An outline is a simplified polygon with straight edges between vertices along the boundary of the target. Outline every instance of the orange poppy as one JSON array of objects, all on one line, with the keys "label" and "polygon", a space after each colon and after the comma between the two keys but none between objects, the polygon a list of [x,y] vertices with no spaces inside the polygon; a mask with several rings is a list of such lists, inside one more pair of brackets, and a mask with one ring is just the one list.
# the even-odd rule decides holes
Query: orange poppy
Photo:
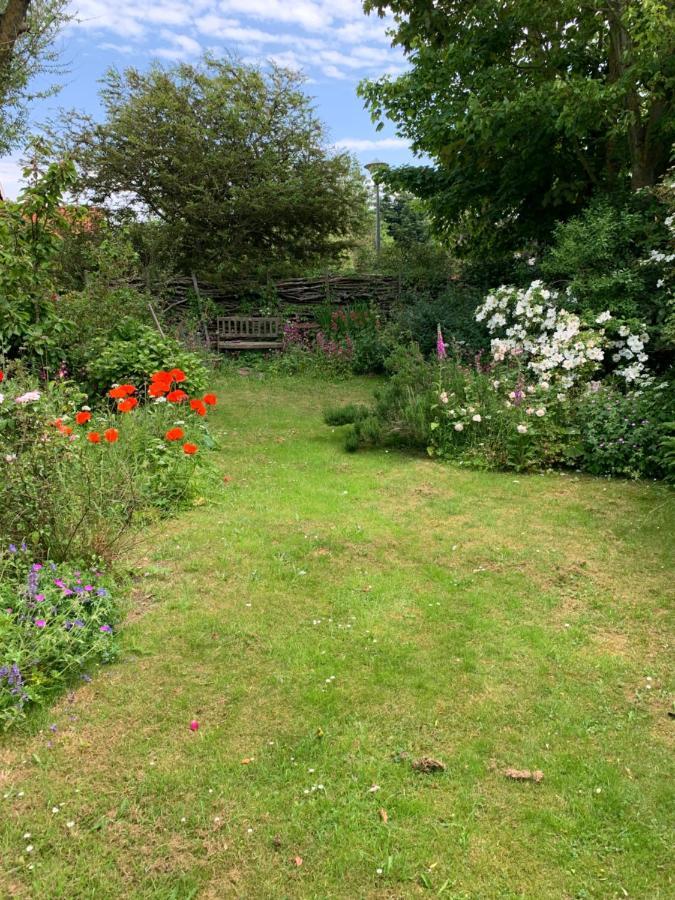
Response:
[{"label": "orange poppy", "polygon": [[119,435],[119,431],[115,428],[109,428],[104,432],[104,436],[105,440],[109,443],[114,443],[118,441]]},{"label": "orange poppy", "polygon": [[161,370],[156,372],[151,375],[151,383],[166,383],[170,384],[173,381],[171,373],[166,371]]},{"label": "orange poppy", "polygon": [[200,416],[205,416],[207,411],[206,412],[206,407],[202,401],[198,399],[191,399],[190,402],[190,406],[192,410],[196,412]]},{"label": "orange poppy", "polygon": [[87,439],[90,443],[95,444],[99,444],[101,440],[101,435],[97,432],[91,432],[87,434]]},{"label": "orange poppy", "polygon": [[185,454],[191,456],[197,453],[198,449],[197,445],[193,443],[188,442],[183,445],[183,450]]},{"label": "orange poppy", "polygon": [[217,396],[213,393],[208,393],[203,396],[203,401],[206,405],[213,406],[217,405]]},{"label": "orange poppy", "polygon": [[167,394],[167,400],[172,403],[178,403],[182,402],[188,398],[188,394],[184,391],[180,389],[175,390]]},{"label": "orange poppy", "polygon": [[90,421],[92,417],[91,412],[87,411],[80,411],[75,415],[75,420],[78,425],[83,425]]},{"label": "orange poppy", "polygon": [[121,401],[118,405],[118,410],[124,413],[129,412],[135,408],[138,404],[138,400],[135,398],[128,398]]},{"label": "orange poppy", "polygon": [[165,439],[169,441],[174,441],[179,440],[183,438],[185,434],[182,428],[176,427],[167,431],[165,435]]},{"label": "orange poppy", "polygon": [[114,399],[122,399],[136,393],[137,389],[133,384],[122,384],[111,389],[108,393],[109,396]]},{"label": "orange poppy", "polygon": [[173,368],[175,369],[170,370],[170,375],[173,381],[180,383],[186,381],[186,375],[182,370],[178,368]]}]

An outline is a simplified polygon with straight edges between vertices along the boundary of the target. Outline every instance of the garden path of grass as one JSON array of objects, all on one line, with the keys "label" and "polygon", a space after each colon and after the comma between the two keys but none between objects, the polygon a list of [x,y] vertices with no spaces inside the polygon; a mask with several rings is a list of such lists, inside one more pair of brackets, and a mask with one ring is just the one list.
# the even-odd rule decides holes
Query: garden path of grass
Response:
[{"label": "garden path of grass", "polygon": [[[327,402],[366,397],[372,385],[358,380],[337,384],[232,377],[222,381],[214,425],[222,443],[214,475],[195,508],[149,532],[142,553],[135,605],[123,635],[121,660],[0,745],[0,896],[40,898],[408,898],[672,898],[673,721],[670,717],[668,634],[672,632],[672,504],[660,486],[597,480],[569,475],[523,476],[471,472],[394,452],[344,454],[341,434],[322,425],[320,411]],[[543,770],[541,784],[506,780],[508,766]],[[423,754],[443,760],[445,772],[421,775],[410,762]]]}]

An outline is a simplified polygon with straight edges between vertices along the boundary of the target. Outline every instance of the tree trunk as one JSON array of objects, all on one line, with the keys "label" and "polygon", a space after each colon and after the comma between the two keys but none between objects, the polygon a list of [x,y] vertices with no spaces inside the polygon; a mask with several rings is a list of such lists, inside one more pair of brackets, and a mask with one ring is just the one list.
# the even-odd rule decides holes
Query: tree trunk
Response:
[{"label": "tree trunk", "polygon": [[0,16],[0,70],[6,69],[9,65],[16,42],[26,28],[26,22],[30,0],[8,0],[5,10]]},{"label": "tree trunk", "polygon": [[[632,190],[653,186],[666,168],[668,155],[667,149],[654,138],[654,131],[659,121],[666,111],[666,105],[659,101],[654,101],[648,111],[642,109],[637,87],[634,83],[626,86],[624,105],[629,114],[629,120],[627,137],[631,171],[631,186]],[[632,44],[631,38],[624,24],[625,0],[614,0],[608,7],[609,33],[608,66],[608,82],[614,83],[627,76],[630,80],[630,55]],[[664,148],[666,151],[664,165]],[[607,163],[612,166],[611,160]]]}]

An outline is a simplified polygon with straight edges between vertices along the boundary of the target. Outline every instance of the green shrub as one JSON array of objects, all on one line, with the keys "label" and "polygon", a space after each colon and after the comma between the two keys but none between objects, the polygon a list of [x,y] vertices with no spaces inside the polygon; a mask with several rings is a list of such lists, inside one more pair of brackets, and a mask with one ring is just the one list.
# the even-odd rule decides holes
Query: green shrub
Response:
[{"label": "green shrub", "polygon": [[25,546],[9,545],[0,555],[0,725],[6,728],[25,716],[30,707],[44,704],[60,690],[78,678],[88,679],[87,670],[97,663],[109,663],[116,655],[115,625],[120,621],[121,611],[114,588],[101,572],[35,562]]},{"label": "green shrub", "polygon": [[369,409],[366,405],[353,403],[340,407],[330,407],[324,413],[324,420],[326,424],[337,427],[349,424],[353,424],[357,419],[364,418],[369,414]]},{"label": "green shrub", "polygon": [[600,386],[596,392],[590,392],[579,398],[576,412],[582,445],[580,466],[592,474],[636,478],[640,477],[663,478],[672,473],[672,460],[669,456],[668,420],[675,409],[675,385],[660,381],[624,395],[610,386]]},{"label": "green shrub", "polygon": [[87,370],[87,381],[95,391],[103,392],[112,384],[131,382],[139,386],[147,383],[151,374],[160,369],[180,368],[185,372],[187,379],[184,386],[190,393],[199,394],[205,389],[207,378],[206,370],[199,356],[184,349],[179,342],[169,337],[163,337],[154,329],[129,317],[119,323],[109,338],[102,338],[95,344]]},{"label": "green shrub", "polygon": [[409,338],[419,344],[422,352],[427,355],[432,354],[436,349],[437,327],[440,323],[445,341],[452,345],[457,345],[466,351],[474,353],[489,348],[489,336],[485,328],[475,320],[475,311],[482,298],[481,293],[472,287],[456,285],[448,288],[438,297],[408,295],[396,318],[400,327]]}]

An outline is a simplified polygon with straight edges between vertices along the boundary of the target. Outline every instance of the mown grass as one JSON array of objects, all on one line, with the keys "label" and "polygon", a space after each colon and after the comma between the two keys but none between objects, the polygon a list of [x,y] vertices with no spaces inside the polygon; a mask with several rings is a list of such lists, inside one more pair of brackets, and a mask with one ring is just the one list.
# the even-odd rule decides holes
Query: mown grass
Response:
[{"label": "mown grass", "polygon": [[[321,408],[338,400],[364,400],[371,389],[366,380],[335,384],[230,377],[221,384],[217,421],[222,443],[214,476],[196,508],[146,535],[136,605],[123,637],[124,659],[25,728],[3,739],[0,755],[0,896],[35,898],[408,898],[672,898],[673,729],[668,638],[672,631],[672,503],[660,486],[597,480],[572,475],[518,476],[471,472],[394,452],[345,455],[339,430],[322,426]],[[502,772],[508,767],[543,770],[542,784],[509,781]],[[436,774],[417,773],[411,762],[422,754],[443,760],[446,770]]]}]

